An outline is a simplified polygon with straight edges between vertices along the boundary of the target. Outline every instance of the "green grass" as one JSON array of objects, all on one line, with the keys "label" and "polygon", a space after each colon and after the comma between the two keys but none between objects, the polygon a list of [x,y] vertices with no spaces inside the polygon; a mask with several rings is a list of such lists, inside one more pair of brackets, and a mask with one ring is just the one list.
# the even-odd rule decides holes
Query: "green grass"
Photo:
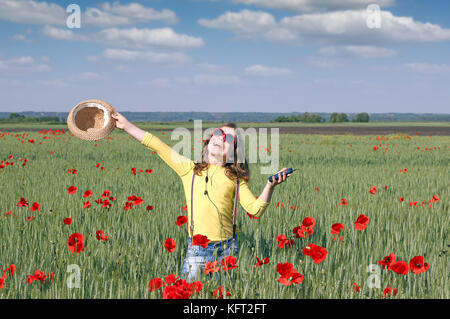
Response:
[{"label": "green grass", "polygon": [[[449,298],[448,254],[449,196],[449,137],[389,136],[389,140],[377,141],[375,137],[341,136],[311,136],[287,134],[280,136],[280,166],[299,168],[285,183],[275,188],[271,203],[259,220],[250,220],[240,206],[238,219],[240,250],[235,283],[215,281],[205,277],[201,279],[205,286],[194,298],[212,298],[212,291],[220,285],[227,287],[235,298],[382,298],[384,287],[391,286],[400,290],[396,298]],[[7,166],[0,171],[0,266],[17,265],[16,275],[6,278],[5,288],[0,289],[0,298],[162,298],[161,290],[148,293],[148,282],[154,278],[180,273],[187,246],[187,226],[175,226],[176,217],[186,213],[181,209],[186,203],[181,182],[176,174],[156,155],[125,134],[116,130],[110,137],[97,143],[82,141],[67,135],[43,139],[44,135],[34,132],[25,137],[22,145],[14,132],[0,138],[0,160],[16,162],[14,166]],[[392,252],[406,262],[420,254],[430,266],[429,271],[417,275],[410,272],[404,276],[385,270],[381,272],[381,288],[369,288],[367,268]],[[292,248],[277,249],[276,235],[281,234],[293,238],[292,230],[308,215],[316,219],[315,234],[304,239],[296,239]],[[301,284],[287,287],[277,282],[276,264],[289,261],[305,278]],[[300,251],[311,242],[327,248],[328,256],[322,263],[316,264]],[[250,188],[255,196],[259,196],[268,177],[259,173],[261,164],[251,164]],[[67,239],[74,232],[83,233],[86,239],[85,252],[73,255],[66,246]],[[81,288],[67,289],[67,266],[75,263],[81,268]],[[56,275],[53,284],[36,282],[29,286],[26,279],[37,269]],[[103,208],[94,202],[107,188],[117,199],[110,208]],[[331,225],[338,222],[345,224],[343,241],[332,241]],[[42,204],[40,212],[31,212],[28,208],[16,206],[21,197]],[[129,195],[141,196],[146,202],[127,211],[122,209]],[[353,223],[361,213],[371,218],[365,231],[356,231]],[[172,253],[165,252],[164,241],[169,236],[177,242],[177,249]],[[92,189],[91,208],[82,210],[83,192]],[[270,257],[270,263],[255,269],[256,257]],[[107,242],[96,241],[95,231],[102,229],[109,238]],[[154,170],[152,174],[140,173],[130,174],[131,167]],[[79,191],[73,195],[67,194],[67,187],[74,185]],[[435,194],[441,199],[430,207],[428,201]],[[154,133],[172,146],[167,134]],[[70,226],[61,223],[66,216],[74,218]],[[338,201],[345,197],[350,205],[341,208]],[[352,291],[352,282],[362,286],[358,293]],[[377,186],[378,191],[374,196],[368,192],[371,186]],[[418,201],[418,207],[409,207],[409,201]],[[69,168],[79,171],[76,175],[66,173]],[[156,208],[150,212],[144,208],[152,204]],[[29,160],[24,167],[18,157]],[[98,162],[105,167],[104,171],[95,167]],[[34,216],[36,220],[27,221],[27,216]],[[373,147],[380,144],[381,148],[374,152]],[[401,195],[406,199],[403,203],[398,200]],[[277,202],[285,206],[276,208]],[[10,209],[13,214],[4,216]],[[421,151],[433,147],[433,151]]]},{"label": "green grass", "polygon": [[[380,122],[358,123],[349,122],[343,123],[331,123],[327,122],[323,123],[309,123],[291,122],[275,123],[253,122],[237,122],[238,126],[243,127],[321,127],[325,126],[346,127],[346,126],[353,127],[363,127],[396,126],[417,126],[440,127],[450,127],[450,122]],[[67,125],[63,124],[33,123],[0,123],[0,132],[4,129],[15,129],[19,128],[21,129],[25,128],[34,129],[61,129],[68,130]],[[193,128],[195,124],[192,122],[136,122],[134,123],[145,129],[156,129],[161,130],[165,129],[170,130],[178,127]],[[212,122],[202,121],[202,128],[214,127],[217,126],[217,122]]]}]

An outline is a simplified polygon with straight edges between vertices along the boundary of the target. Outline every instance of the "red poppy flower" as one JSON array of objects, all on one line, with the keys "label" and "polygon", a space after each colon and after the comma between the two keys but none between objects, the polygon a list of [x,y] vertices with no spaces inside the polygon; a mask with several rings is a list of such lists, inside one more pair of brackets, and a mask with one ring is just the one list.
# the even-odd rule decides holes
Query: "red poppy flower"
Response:
[{"label": "red poppy flower", "polygon": [[299,274],[295,269],[292,264],[288,263],[290,262],[286,262],[283,264],[281,263],[277,264],[277,271],[280,275],[280,277],[277,281],[286,286],[290,286],[294,283],[296,284],[300,284],[304,279],[303,275]]},{"label": "red poppy flower", "polygon": [[163,286],[163,280],[160,278],[153,278],[149,283],[149,291],[151,292],[156,290]]},{"label": "red poppy flower", "polygon": [[176,225],[180,226],[179,227],[186,223],[188,223],[188,219],[187,216],[178,216],[176,221]]},{"label": "red poppy flower", "polygon": [[102,198],[106,198],[110,196],[110,191],[108,190],[104,190],[103,194],[101,196]]},{"label": "red poppy flower", "polygon": [[131,173],[134,175],[136,175],[136,168],[131,168]]},{"label": "red poppy flower", "polygon": [[303,226],[311,228],[315,226],[315,219],[311,217],[306,217],[302,222],[302,224]]},{"label": "red poppy flower", "polygon": [[377,187],[376,186],[372,186],[369,191],[371,194],[375,194],[377,191]]},{"label": "red poppy flower", "polygon": [[64,220],[63,218],[63,223],[67,225],[70,225],[72,221],[72,218],[65,218]]},{"label": "red poppy flower", "polygon": [[399,291],[395,288],[387,287],[383,290],[383,298],[387,297],[385,296],[387,295],[391,296],[392,292],[394,296],[396,296],[398,292]]},{"label": "red poppy flower", "polygon": [[302,251],[305,255],[309,256],[313,259],[315,264],[321,263],[325,259],[327,255],[327,251],[324,247],[318,246],[314,244],[309,244],[309,245],[302,250]]},{"label": "red poppy flower", "polygon": [[439,202],[440,199],[435,195],[434,194],[431,200],[433,202]]},{"label": "red poppy flower", "polygon": [[192,285],[195,289],[197,293],[201,291],[202,290],[204,285],[203,284],[201,281],[194,281],[192,284]]},{"label": "red poppy flower", "polygon": [[10,216],[12,213],[12,211],[10,210],[4,214],[6,215],[4,216]]},{"label": "red poppy flower", "polygon": [[87,202],[83,202],[83,207],[81,208],[85,209],[91,207],[91,204],[88,200]]},{"label": "red poppy flower", "polygon": [[399,201],[402,202],[404,201],[404,197],[399,197]]},{"label": "red poppy flower", "polygon": [[105,207],[110,208],[111,206],[111,204],[109,200],[106,199],[102,201],[102,207],[105,208]]},{"label": "red poppy flower", "polygon": [[221,260],[221,265],[223,266],[222,270],[226,270],[225,271],[239,267],[236,264],[237,259],[233,256],[228,256]]},{"label": "red poppy flower", "polygon": [[28,203],[24,198],[20,198],[20,200],[18,204],[18,207],[23,207],[21,206],[25,207],[28,207],[29,204]]},{"label": "red poppy flower", "polygon": [[149,174],[152,174],[153,172],[153,170],[151,169],[146,169],[145,172]]},{"label": "red poppy flower", "polygon": [[289,275],[290,276],[285,277],[281,276],[277,281],[286,286],[289,286],[295,283],[295,284],[299,284],[304,280],[304,276],[301,274],[297,272],[294,272]]},{"label": "red poppy flower", "polygon": [[198,245],[204,248],[207,248],[210,241],[207,237],[208,236],[200,235],[202,234],[198,234],[193,236],[192,244],[190,245]]},{"label": "red poppy flower", "polygon": [[16,268],[15,264],[11,264],[10,267],[7,268],[7,271],[9,271],[11,277],[14,276],[15,270],[16,272]]},{"label": "red poppy flower", "polygon": [[183,212],[184,211],[187,211],[187,205],[186,205],[182,207]]},{"label": "red poppy flower", "polygon": [[[217,288],[213,291],[213,297],[216,298],[223,299],[223,294],[225,291],[224,287],[222,286],[221,286]],[[226,296],[231,296],[231,294],[227,289],[226,292]]]},{"label": "red poppy flower", "polygon": [[35,216],[28,216],[27,219],[27,221],[31,221],[35,219]]},{"label": "red poppy flower", "polygon": [[424,263],[424,259],[423,256],[415,256],[410,260],[409,265],[413,273],[416,274],[422,273],[428,270],[429,266],[429,264],[428,263]]},{"label": "red poppy flower", "polygon": [[86,190],[84,194],[83,193],[83,197],[87,198],[88,197],[92,196],[93,194],[94,193],[90,190]]},{"label": "red poppy flower", "polygon": [[357,285],[356,283],[352,283],[353,287],[353,292],[359,292],[361,287],[362,286]]},{"label": "red poppy flower", "polygon": [[31,211],[39,211],[41,207],[40,203],[36,202],[34,202],[30,208]]},{"label": "red poppy flower", "polygon": [[77,187],[73,186],[72,186],[68,188],[67,187],[68,193],[68,194],[72,195],[76,193],[77,191]]},{"label": "red poppy flower", "polygon": [[130,202],[126,202],[126,203],[123,209],[126,210],[130,210],[133,206],[134,205]]},{"label": "red poppy flower", "polygon": [[247,216],[251,219],[258,219],[258,217],[256,217],[253,215],[252,215],[248,212],[246,212]]},{"label": "red poppy flower", "polygon": [[409,269],[408,263],[404,261],[397,261],[397,262],[391,265],[391,269],[398,274],[405,275],[408,273]]},{"label": "red poppy flower", "polygon": [[409,206],[413,207],[412,206],[418,207],[417,206],[418,202],[416,201],[411,201],[413,202],[409,202]]},{"label": "red poppy flower", "polygon": [[369,218],[365,215],[361,214],[357,219],[355,223],[355,229],[358,230],[362,230],[366,229],[367,225],[369,222]]},{"label": "red poppy flower", "polygon": [[261,260],[257,257],[256,256],[257,261],[256,266],[255,264],[254,268],[261,266],[270,262],[270,259],[267,257],[266,257]]},{"label": "red poppy flower", "polygon": [[103,230],[100,230],[96,231],[96,236],[97,240],[101,240],[106,241],[108,240],[108,236],[106,236],[105,237],[104,232]]},{"label": "red poppy flower", "polygon": [[164,278],[165,282],[163,283],[166,285],[170,285],[176,282],[176,281],[179,277],[178,275],[176,278],[174,274],[170,274]]},{"label": "red poppy flower", "polygon": [[30,285],[34,282],[32,281],[38,280],[42,282],[40,283],[44,283],[47,277],[44,272],[38,269],[37,269],[34,274],[35,275],[30,275],[27,277],[27,281]]},{"label": "red poppy flower", "polygon": [[307,228],[305,226],[301,225],[300,226],[296,226],[292,231],[295,236],[295,238],[306,238],[306,236]]},{"label": "red poppy flower", "polygon": [[167,238],[165,241],[165,242],[164,246],[167,251],[171,253],[172,252],[175,250],[176,246],[176,242],[171,238]]},{"label": "red poppy flower", "polygon": [[290,240],[283,234],[281,234],[277,236],[276,240],[278,243],[278,244],[277,248],[292,247],[290,246],[294,245],[294,240]]},{"label": "red poppy flower", "polygon": [[277,272],[282,276],[286,276],[290,274],[294,269],[292,264],[288,262],[286,262],[283,264],[281,263],[277,264]]},{"label": "red poppy flower", "polygon": [[84,251],[84,235],[77,233],[73,233],[69,238],[67,242],[67,246],[69,250],[73,253],[79,253],[83,251]]},{"label": "red poppy flower", "polygon": [[317,187],[314,189],[318,192],[321,190],[319,189],[321,188]]},{"label": "red poppy flower", "polygon": [[383,259],[383,260],[378,261],[379,264],[383,266],[383,270],[384,270],[386,266],[388,270],[391,270],[391,266],[396,262],[396,257],[394,253],[392,253],[388,256],[385,256]]},{"label": "red poppy flower", "polygon": [[194,285],[194,284],[187,283],[186,280],[182,279],[178,280],[171,286],[166,287],[163,291],[163,298],[166,299],[189,299],[192,294],[194,290],[194,289],[198,289],[198,284]]},{"label": "red poppy flower", "polygon": [[214,273],[220,270],[220,267],[216,267],[217,261],[215,261],[211,262],[207,261],[204,268],[203,273],[208,274],[210,273]]},{"label": "red poppy flower", "polygon": [[339,204],[339,206],[347,206],[348,204],[348,202],[346,198],[342,198]]},{"label": "red poppy flower", "polygon": [[331,229],[331,234],[339,234],[341,230],[345,228],[345,225],[341,223],[336,223],[331,226],[332,230]]},{"label": "red poppy flower", "polygon": [[133,195],[128,197],[128,201],[131,201],[133,205],[139,205],[143,203],[144,203],[144,201],[141,197]]},{"label": "red poppy flower", "polygon": [[147,212],[149,210],[153,210],[154,208],[154,206],[152,205],[150,205],[146,207]]}]

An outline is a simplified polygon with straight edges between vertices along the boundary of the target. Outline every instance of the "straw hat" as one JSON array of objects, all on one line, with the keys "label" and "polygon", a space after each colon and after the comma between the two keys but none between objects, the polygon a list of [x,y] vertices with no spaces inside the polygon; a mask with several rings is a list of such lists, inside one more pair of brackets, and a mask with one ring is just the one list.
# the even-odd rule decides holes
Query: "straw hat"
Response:
[{"label": "straw hat", "polygon": [[104,138],[110,134],[115,128],[115,122],[110,116],[117,111],[107,102],[100,100],[93,99],[83,101],[77,104],[70,112],[67,119],[68,128],[77,137],[84,140],[99,140]]}]

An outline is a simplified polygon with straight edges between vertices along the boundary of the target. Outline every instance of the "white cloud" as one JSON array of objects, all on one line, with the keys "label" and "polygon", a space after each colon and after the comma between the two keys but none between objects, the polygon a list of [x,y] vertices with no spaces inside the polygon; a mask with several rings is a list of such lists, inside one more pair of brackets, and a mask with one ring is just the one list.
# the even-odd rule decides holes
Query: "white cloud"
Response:
[{"label": "white cloud", "polygon": [[51,38],[70,41],[82,41],[93,42],[103,44],[110,46],[131,48],[146,49],[152,47],[159,47],[179,50],[184,49],[197,48],[203,46],[204,42],[202,38],[177,33],[170,28],[159,28],[155,29],[139,28],[130,28],[126,29],[112,28],[101,30],[97,32],[85,34],[79,34],[69,29],[58,28],[46,25],[43,29],[43,34]]},{"label": "white cloud", "polygon": [[146,87],[151,86],[149,87],[160,88],[171,88],[172,86],[172,81],[168,78],[159,78],[148,81],[143,81],[139,82],[139,85]]},{"label": "white cloud", "polygon": [[380,0],[376,1],[372,0],[233,0],[234,3],[239,3],[272,9],[307,12],[314,11],[327,11],[347,9],[358,9],[365,8],[369,5],[375,3],[382,7],[395,5],[395,0]]},{"label": "white cloud", "polygon": [[27,37],[26,35],[22,34],[16,34],[12,36],[11,35],[10,40],[14,41],[25,42],[32,42],[32,40],[28,38]]},{"label": "white cloud", "polygon": [[411,71],[424,74],[430,74],[449,73],[450,71],[450,65],[446,64],[432,64],[420,62],[411,62],[413,63],[408,63],[404,64],[404,68]]},{"label": "white cloud", "polygon": [[199,24],[206,27],[227,30],[239,35],[260,33],[269,31],[275,27],[276,23],[274,18],[271,14],[260,11],[256,12],[247,10],[243,10],[240,12],[227,12],[215,19],[207,20],[209,19],[202,19],[198,20]]},{"label": "white cloud", "polygon": [[233,75],[227,75],[205,74],[198,74],[193,77],[193,83],[197,85],[206,86],[224,86],[241,84],[242,80],[237,76]]},{"label": "white cloud", "polygon": [[121,5],[116,2],[112,5],[108,3],[101,4],[101,9],[107,13],[114,14],[121,17],[128,17],[130,24],[141,22],[148,22],[156,20],[171,24],[177,23],[178,19],[173,11],[166,9],[161,10],[163,11],[157,11],[152,8],[146,7],[138,3],[131,3],[127,5]]},{"label": "white cloud", "polygon": [[66,21],[66,12],[64,8],[54,3],[40,2],[29,0],[0,0],[0,19],[1,19],[17,23],[32,24],[44,24],[65,25]]},{"label": "white cloud", "polygon": [[180,52],[174,52],[168,53],[148,51],[141,51],[121,49],[106,49],[103,53],[103,57],[109,59],[113,60],[117,60],[129,62],[142,61],[152,63],[185,63],[190,61],[190,57]]},{"label": "white cloud", "polygon": [[43,29],[42,31],[44,35],[50,38],[61,40],[74,41],[87,41],[88,39],[86,36],[82,35],[75,34],[72,30],[53,27],[48,25],[46,25]]},{"label": "white cloud", "polygon": [[215,72],[220,70],[222,68],[214,64],[210,63],[199,63],[195,65],[200,69],[206,71]]},{"label": "white cloud", "polygon": [[347,46],[331,46],[323,47],[319,49],[318,54],[324,56],[350,57],[371,58],[380,58],[391,57],[397,55],[397,51],[390,49],[380,47],[360,45],[349,45]]},{"label": "white cloud", "polygon": [[450,29],[444,29],[438,25],[416,21],[410,17],[398,17],[387,11],[380,11],[381,21],[381,29],[372,29],[367,26],[367,20],[370,13],[365,10],[349,10],[320,13],[304,14],[283,18],[277,23],[272,15],[260,11],[256,12],[247,10],[235,13],[227,12],[212,20],[200,19],[199,23],[206,27],[231,31],[235,34],[253,38],[263,38],[269,41],[293,44],[314,44],[367,45],[376,45],[406,43],[424,43],[446,41],[450,40]]},{"label": "white cloud", "polygon": [[312,56],[314,57],[309,57],[307,60],[308,63],[314,66],[325,69],[332,69],[338,67],[342,65],[342,62],[340,62],[334,59],[331,59],[322,57],[318,57]]},{"label": "white cloud", "polygon": [[98,32],[95,36],[97,41],[104,42],[110,45],[121,46],[128,46],[136,48],[143,48],[151,46],[165,47],[177,49],[182,49],[197,48],[203,46],[204,42],[202,38],[189,36],[184,34],[177,33],[170,28],[161,28],[153,29],[141,28],[143,29],[135,28],[126,29],[110,28]]},{"label": "white cloud", "polygon": [[253,65],[246,68],[245,67],[244,73],[247,75],[261,77],[268,77],[285,76],[289,76],[295,74],[292,70],[285,68],[269,67],[261,65]]},{"label": "white cloud", "polygon": [[48,80],[42,81],[42,84],[44,84],[44,86],[60,88],[64,88],[69,87],[69,85],[66,81],[59,79],[54,79],[52,80]]},{"label": "white cloud", "polygon": [[[98,8],[88,7],[81,15],[81,27],[86,26],[101,27],[105,28],[109,27],[131,25],[138,23],[146,23],[154,21],[160,21],[171,24],[179,22],[173,11],[166,9],[159,11],[138,3],[130,3],[126,5],[120,5],[117,1],[112,4],[105,2]],[[65,26],[68,15],[66,8],[54,3],[50,3],[31,0],[0,0],[0,19],[17,23],[30,24],[37,24]]]},{"label": "white cloud", "polygon": [[101,77],[98,73],[94,72],[89,72],[90,71],[86,72],[82,72],[84,73],[80,74],[79,79],[84,80],[97,80],[101,79]]},{"label": "white cloud", "polygon": [[29,56],[18,56],[20,57],[15,57],[5,60],[0,59],[0,70],[22,71],[49,71],[50,67],[46,64],[42,63],[37,63],[33,57]]}]

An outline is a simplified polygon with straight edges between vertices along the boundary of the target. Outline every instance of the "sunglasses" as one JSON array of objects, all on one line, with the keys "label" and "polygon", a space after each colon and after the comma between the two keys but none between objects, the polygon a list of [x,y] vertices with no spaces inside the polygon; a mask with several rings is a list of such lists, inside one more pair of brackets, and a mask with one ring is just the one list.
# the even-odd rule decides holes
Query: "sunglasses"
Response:
[{"label": "sunglasses", "polygon": [[225,141],[229,143],[236,143],[235,136],[231,134],[226,134],[222,129],[218,128],[213,132],[213,136],[219,137],[222,136],[224,140]]}]

